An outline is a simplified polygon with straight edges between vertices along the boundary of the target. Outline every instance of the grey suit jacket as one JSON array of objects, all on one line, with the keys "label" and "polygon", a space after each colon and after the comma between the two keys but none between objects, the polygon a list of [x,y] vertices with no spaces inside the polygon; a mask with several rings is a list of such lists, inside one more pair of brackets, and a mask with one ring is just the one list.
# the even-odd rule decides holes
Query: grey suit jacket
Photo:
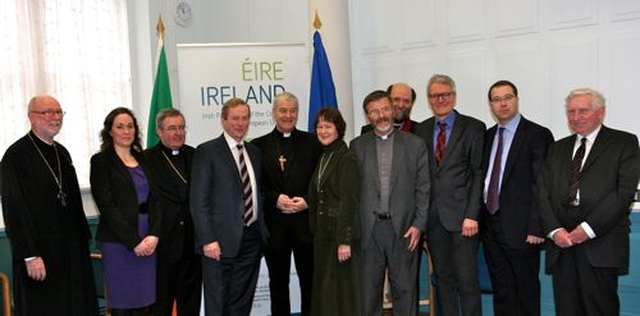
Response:
[{"label": "grey suit jacket", "polygon": [[[196,252],[203,254],[203,246],[215,241],[219,242],[223,258],[235,257],[240,249],[244,226],[243,216],[244,210],[243,187],[238,168],[233,155],[223,135],[217,138],[199,145],[194,154],[191,177],[190,206],[196,235],[195,248]],[[260,151],[256,146],[250,143],[244,142],[245,149],[248,153],[256,178],[259,193],[262,177]],[[266,239],[263,215],[263,199],[259,196],[257,205],[258,219],[254,224],[261,234],[264,243]]]},{"label": "grey suit jacket", "polygon": [[[420,138],[414,135],[399,131],[394,131],[393,153],[390,182],[390,196],[389,207],[391,214],[391,220],[396,234],[403,235],[411,225],[423,232],[425,232],[429,206],[430,183],[429,174],[429,157],[426,146]],[[371,237],[373,228],[376,218],[374,213],[379,210],[379,204],[380,188],[375,133],[367,133],[351,140],[350,147],[357,155],[361,167],[362,180],[360,205],[362,240],[362,246],[366,246]]]},{"label": "grey suit jacket", "polygon": [[[485,124],[474,118],[460,114],[456,112],[457,116],[440,165],[436,165],[433,159],[430,159],[431,189],[430,217],[434,216],[436,211],[443,226],[450,232],[460,232],[462,227],[462,221],[466,218],[478,220],[482,203],[483,178],[482,165]],[[434,152],[433,135],[435,116],[419,123],[416,129],[416,134],[424,140],[428,149],[428,154],[432,157]]]},{"label": "grey suit jacket", "polygon": [[[596,234],[596,238],[587,241],[579,246],[585,247],[590,264],[595,267],[624,268],[629,265],[629,221],[628,217],[633,197],[637,187],[640,171],[640,157],[637,136],[602,126],[582,168],[580,187],[580,207],[572,208],[565,205],[571,179],[571,168],[575,135],[564,138],[551,145],[539,184],[541,214],[545,236],[555,229],[563,227],[570,232],[583,221],[587,222]],[[562,250],[551,241],[547,245],[546,268],[550,271]]]}]

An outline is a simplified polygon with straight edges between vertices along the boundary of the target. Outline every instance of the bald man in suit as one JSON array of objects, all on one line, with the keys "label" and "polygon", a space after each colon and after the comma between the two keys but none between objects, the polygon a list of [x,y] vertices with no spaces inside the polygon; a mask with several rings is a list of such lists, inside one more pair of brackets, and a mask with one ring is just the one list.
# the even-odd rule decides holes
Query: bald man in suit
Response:
[{"label": "bald man in suit", "polygon": [[640,154],[636,135],[612,129],[602,124],[605,113],[605,100],[601,93],[588,87],[571,91],[566,100],[566,110],[568,123],[574,134],[558,141],[550,147],[539,184],[540,204],[544,233],[552,241],[547,243],[546,268],[552,275],[556,315],[620,315],[620,305],[617,291],[619,273],[629,267],[629,241],[630,223],[628,217],[640,174]]}]

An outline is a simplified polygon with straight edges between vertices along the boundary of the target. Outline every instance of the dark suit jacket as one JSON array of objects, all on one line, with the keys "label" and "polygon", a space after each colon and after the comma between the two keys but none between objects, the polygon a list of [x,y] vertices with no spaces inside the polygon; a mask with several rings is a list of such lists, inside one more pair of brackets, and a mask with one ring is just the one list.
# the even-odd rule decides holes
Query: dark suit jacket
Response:
[{"label": "dark suit jacket", "polygon": [[[308,225],[308,216],[297,216],[307,212],[286,215],[281,213],[276,207],[279,195],[283,193],[291,197],[296,196],[303,197],[308,204],[308,190],[309,184],[322,150],[315,135],[295,129],[291,134],[291,139],[288,148],[282,148],[276,143],[278,138],[283,137],[275,128],[272,132],[252,141],[256,145],[261,149],[262,163],[264,175],[262,188],[265,195],[265,220],[268,226],[277,225],[283,216],[289,219],[295,218],[300,220],[300,225]],[[285,172],[281,171],[279,159],[280,155],[286,155]]]},{"label": "dark suit jacket", "polygon": [[185,144],[180,150],[180,155],[185,163],[184,169],[174,162],[174,165],[188,183],[184,183],[180,177],[169,163],[163,152],[172,160],[171,151],[160,143],[145,151],[149,176],[155,185],[156,198],[154,203],[151,207],[156,211],[162,214],[162,230],[158,246],[158,259],[172,262],[181,258],[185,248],[193,249],[194,230],[189,207],[189,181],[193,156],[195,149]]},{"label": "dark suit jacket", "polygon": [[[483,186],[482,159],[485,128],[485,124],[474,118],[457,113],[457,116],[440,165],[436,165],[434,159],[430,159],[431,190],[430,217],[437,211],[441,223],[449,232],[461,232],[463,218],[479,220]],[[433,157],[434,149],[433,137],[434,125],[436,121],[434,116],[420,123],[416,128],[416,134],[424,140],[428,149],[428,154]]]},{"label": "dark suit jacket", "polygon": [[[97,240],[104,242],[120,242],[131,251],[143,240],[138,235],[138,214],[139,208],[136,190],[132,177],[127,168],[117,155],[115,149],[111,148],[103,152],[98,153],[92,156],[91,163],[90,180],[92,195],[100,213],[100,220],[97,231]],[[160,236],[161,232],[161,214],[149,206],[149,216],[150,220],[149,235]],[[133,154],[143,170],[149,183],[150,193],[148,201],[149,205],[153,204],[154,189],[143,154]]]},{"label": "dark suit jacket", "polygon": [[[391,213],[391,220],[396,234],[403,235],[412,225],[424,233],[426,227],[429,205],[430,184],[429,169],[429,157],[425,143],[417,136],[403,132],[395,131],[393,135],[393,153],[389,187],[389,209]],[[372,232],[376,219],[375,213],[380,209],[380,180],[376,144],[376,133],[367,133],[351,140],[350,147],[358,158],[363,176],[360,203],[360,214],[362,226],[362,245],[366,246],[372,236]]]},{"label": "dark suit jacket", "polygon": [[[371,125],[372,124],[362,125],[360,135],[362,135],[373,130],[373,126]],[[411,120],[410,121],[410,129],[409,133],[415,134],[415,127],[417,126],[418,122]]]},{"label": "dark suit jacket", "polygon": [[[540,220],[540,213],[537,195],[537,179],[541,171],[549,145],[553,142],[552,133],[547,129],[522,117],[514,135],[504,168],[500,194],[500,219],[507,244],[512,248],[519,249],[530,247],[526,242],[527,235],[532,235],[544,238]],[[489,172],[488,168],[493,144],[497,128],[496,124],[486,132],[484,156],[484,180]],[[486,208],[482,215],[489,219]]]},{"label": "dark suit jacket", "polygon": [[[637,188],[640,171],[640,157],[637,137],[633,134],[611,129],[603,125],[582,167],[580,186],[580,207],[572,208],[565,205],[571,179],[571,170],[573,151],[576,135],[564,138],[551,145],[539,185],[541,212],[545,236],[553,230],[562,227],[570,232],[583,221],[587,222],[597,236],[580,245],[584,247],[590,264],[595,267],[626,268],[629,263],[629,214],[634,194]],[[550,272],[562,250],[550,241],[547,245],[546,267]]]},{"label": "dark suit jacket", "polygon": [[[215,241],[219,242],[223,258],[231,258],[236,256],[240,248],[244,229],[243,215],[244,211],[244,190],[237,165],[233,155],[223,135],[197,146],[194,157],[191,178],[191,190],[190,195],[191,211],[194,222],[196,237],[195,248],[198,253],[203,254],[203,246]],[[253,144],[244,142],[245,149],[248,153],[254,172],[259,193],[262,179],[262,172],[260,150]],[[266,238],[264,226],[262,199],[258,193],[258,200],[256,204],[258,217],[254,224],[260,233],[264,243]]]}]

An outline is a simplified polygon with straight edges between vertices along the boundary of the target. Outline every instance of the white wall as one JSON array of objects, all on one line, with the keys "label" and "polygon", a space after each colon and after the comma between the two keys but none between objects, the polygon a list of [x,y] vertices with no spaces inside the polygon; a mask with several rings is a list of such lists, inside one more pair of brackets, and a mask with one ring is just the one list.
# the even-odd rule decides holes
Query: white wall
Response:
[{"label": "white wall", "polygon": [[[486,94],[488,87],[498,79],[508,79],[519,87],[521,111],[525,116],[551,128],[556,139],[569,135],[563,108],[564,98],[571,89],[583,86],[590,86],[603,92],[608,102],[605,124],[640,134],[637,90],[640,77],[640,1],[626,0],[597,1],[589,0],[540,1],[536,0],[409,0],[391,1],[375,0],[364,2],[351,0],[350,5],[354,90],[355,104],[359,104],[366,94],[375,88],[384,88],[393,81],[406,81],[415,87],[419,96],[416,102],[413,118],[420,121],[431,116],[426,99],[426,83],[433,73],[447,73],[456,80],[458,91],[458,110],[484,120],[489,126],[495,124],[489,113]],[[363,114],[356,117],[356,125],[364,124]]]}]

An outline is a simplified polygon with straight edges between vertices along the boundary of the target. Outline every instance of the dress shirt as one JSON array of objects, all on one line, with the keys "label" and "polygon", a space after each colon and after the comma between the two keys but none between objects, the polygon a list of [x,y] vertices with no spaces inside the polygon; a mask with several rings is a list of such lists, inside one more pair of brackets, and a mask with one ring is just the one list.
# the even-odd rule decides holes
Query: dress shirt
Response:
[{"label": "dress shirt", "polygon": [[[503,150],[502,152],[499,179],[498,192],[500,192],[501,186],[503,180],[504,170],[510,149],[512,143],[518,126],[521,120],[521,114],[518,114],[503,126],[498,124],[496,128],[504,127],[503,136]],[[497,128],[492,145],[488,169],[488,171],[484,181],[484,190],[483,192],[484,200],[486,203],[487,193],[491,177],[491,169],[492,171],[495,160],[495,156],[497,149],[499,133]]]},{"label": "dress shirt", "polygon": [[252,191],[253,209],[255,218],[258,218],[258,191],[256,179],[249,152],[246,149],[246,144],[243,142],[238,143],[238,142],[225,132],[224,131],[224,136],[227,143],[232,154],[239,173],[240,175],[239,156],[239,151],[237,147],[238,144],[242,144],[245,152],[245,164],[249,173]]},{"label": "dress shirt", "polygon": [[440,127],[438,123],[445,122],[446,126],[445,130],[446,140],[445,144],[447,144],[450,137],[457,114],[455,111],[452,111],[443,119],[436,117],[435,118],[434,130],[433,134],[434,154],[437,147],[437,139]]}]

